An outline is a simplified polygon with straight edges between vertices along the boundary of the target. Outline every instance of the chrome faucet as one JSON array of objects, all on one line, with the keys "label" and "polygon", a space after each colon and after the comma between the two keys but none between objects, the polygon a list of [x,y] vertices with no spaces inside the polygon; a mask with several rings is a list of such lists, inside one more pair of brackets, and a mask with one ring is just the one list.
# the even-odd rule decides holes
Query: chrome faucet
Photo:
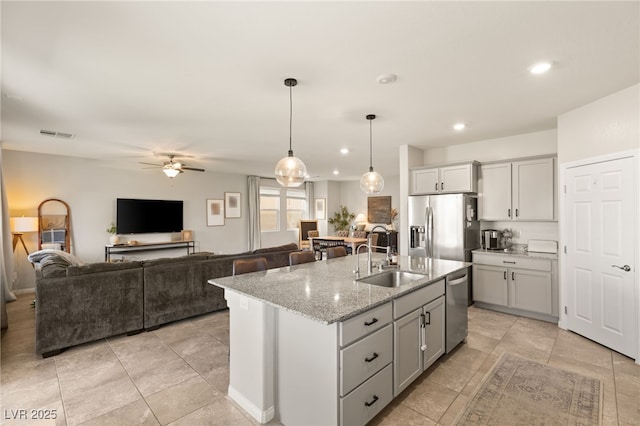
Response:
[{"label": "chrome faucet", "polygon": [[[382,228],[385,232],[387,237],[386,256],[388,260],[389,258],[391,253],[390,236],[390,231],[385,227],[381,225],[375,225],[371,230],[368,235],[368,242],[371,247],[372,245],[372,241],[371,237],[373,232],[378,228]],[[372,247],[379,248],[384,248],[386,247],[374,246]]]},{"label": "chrome faucet", "polygon": [[[386,259],[388,259],[390,255],[391,249],[389,242],[389,232],[383,225],[377,225],[372,228],[367,237],[367,244],[362,244],[356,248],[356,268],[353,270],[357,277],[359,277],[360,271],[360,262],[359,260],[360,250],[363,246],[367,248],[367,271],[368,275],[371,275],[373,270],[372,253],[372,249],[377,248],[386,248]],[[382,228],[386,232],[387,236],[387,247],[375,246],[372,243],[372,234],[376,228]],[[378,266],[382,267],[383,263]]]},{"label": "chrome faucet", "polygon": [[360,277],[360,264],[359,259],[360,249],[363,247],[367,247],[368,258],[367,261],[367,269],[368,275],[371,275],[372,271],[371,250],[370,246],[367,244],[362,244],[357,247],[356,252],[356,266],[354,270],[357,279],[358,278]]}]

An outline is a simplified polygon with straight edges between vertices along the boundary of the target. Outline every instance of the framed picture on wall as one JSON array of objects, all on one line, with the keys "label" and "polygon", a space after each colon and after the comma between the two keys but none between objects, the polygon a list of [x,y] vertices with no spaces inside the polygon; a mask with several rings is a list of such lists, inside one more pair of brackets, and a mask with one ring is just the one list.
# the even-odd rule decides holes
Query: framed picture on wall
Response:
[{"label": "framed picture on wall", "polygon": [[391,223],[391,219],[390,215],[391,211],[391,196],[381,196],[377,197],[368,197],[368,223],[379,223],[386,224]]},{"label": "framed picture on wall", "polygon": [[241,218],[241,194],[238,192],[225,192],[225,218]]},{"label": "framed picture on wall", "polygon": [[315,218],[319,220],[323,220],[326,219],[326,199],[324,198],[316,198],[315,201]]},{"label": "framed picture on wall", "polygon": [[207,207],[207,226],[223,226],[224,224],[225,215],[224,200],[220,199],[207,199],[206,203]]}]

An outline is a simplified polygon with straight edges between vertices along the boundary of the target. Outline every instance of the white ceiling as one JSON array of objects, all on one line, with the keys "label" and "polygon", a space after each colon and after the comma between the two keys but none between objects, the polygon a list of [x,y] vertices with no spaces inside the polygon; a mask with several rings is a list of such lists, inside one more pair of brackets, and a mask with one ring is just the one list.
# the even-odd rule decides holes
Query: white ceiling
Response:
[{"label": "white ceiling", "polygon": [[[2,2],[2,142],[5,149],[113,160],[126,168],[140,168],[139,161],[162,162],[154,153],[175,152],[191,156],[187,165],[214,171],[271,176],[276,162],[288,152],[289,90],[282,81],[291,76],[300,82],[293,90],[293,149],[315,179],[356,179],[368,169],[369,124],[364,115],[372,113],[379,115],[373,123],[373,164],[382,175],[398,175],[398,145],[407,144],[423,148],[451,145],[555,128],[558,115],[639,82],[639,2],[118,2]],[[546,75],[532,76],[527,67],[540,60],[552,61],[555,67]],[[382,73],[398,74],[397,83],[380,86],[375,78]],[[40,135],[41,129],[75,134],[72,140]],[[464,132],[453,132],[452,125],[461,120],[469,126]],[[348,156],[338,153],[343,146],[352,150]]]}]

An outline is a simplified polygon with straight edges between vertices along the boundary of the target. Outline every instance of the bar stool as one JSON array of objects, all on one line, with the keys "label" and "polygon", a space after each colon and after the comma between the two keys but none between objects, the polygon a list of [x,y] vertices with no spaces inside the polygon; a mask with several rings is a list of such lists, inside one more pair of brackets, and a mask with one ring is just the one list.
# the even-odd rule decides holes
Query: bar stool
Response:
[{"label": "bar stool", "polygon": [[326,249],[327,259],[330,259],[340,257],[347,256],[347,252],[345,247],[343,246],[337,246],[333,247],[329,247]]},{"label": "bar stool", "polygon": [[290,266],[306,263],[313,262],[317,261],[315,255],[313,251],[300,251],[296,252],[289,253],[289,260]]},{"label": "bar stool", "polygon": [[268,270],[268,263],[265,257],[256,257],[258,258],[244,259],[237,259],[233,261],[233,276],[237,275],[254,272]]}]

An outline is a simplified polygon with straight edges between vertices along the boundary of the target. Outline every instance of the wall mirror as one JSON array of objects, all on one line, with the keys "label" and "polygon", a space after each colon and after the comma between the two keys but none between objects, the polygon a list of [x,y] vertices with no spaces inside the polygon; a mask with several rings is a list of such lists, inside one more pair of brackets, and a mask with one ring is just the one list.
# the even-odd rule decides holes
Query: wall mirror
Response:
[{"label": "wall mirror", "polygon": [[47,199],[40,203],[38,207],[38,219],[39,223],[38,236],[38,241],[39,249],[53,249],[62,250],[70,253],[70,239],[71,235],[70,218],[70,209],[67,203],[59,199]]}]

